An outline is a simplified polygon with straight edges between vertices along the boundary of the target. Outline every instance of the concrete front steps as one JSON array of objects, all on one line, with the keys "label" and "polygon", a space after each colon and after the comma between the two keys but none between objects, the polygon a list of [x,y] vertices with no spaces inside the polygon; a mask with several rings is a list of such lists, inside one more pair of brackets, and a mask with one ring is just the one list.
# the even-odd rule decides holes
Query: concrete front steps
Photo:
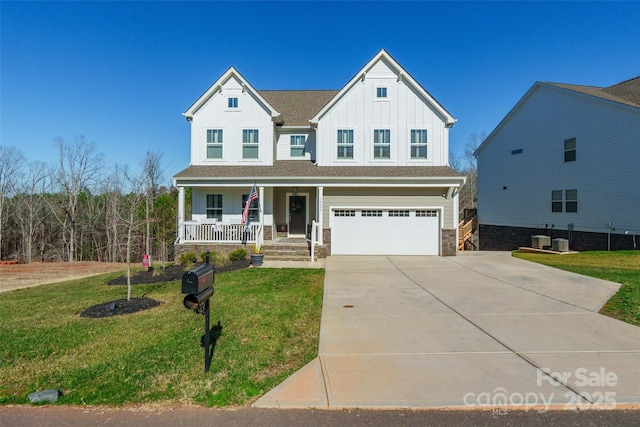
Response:
[{"label": "concrete front steps", "polygon": [[[290,238],[284,237],[282,238],[277,238],[271,241],[264,242],[261,249],[265,256],[263,259],[273,261],[310,261],[310,246],[308,241],[303,238]],[[315,251],[315,258],[326,258],[326,247],[322,246],[316,246]]]}]

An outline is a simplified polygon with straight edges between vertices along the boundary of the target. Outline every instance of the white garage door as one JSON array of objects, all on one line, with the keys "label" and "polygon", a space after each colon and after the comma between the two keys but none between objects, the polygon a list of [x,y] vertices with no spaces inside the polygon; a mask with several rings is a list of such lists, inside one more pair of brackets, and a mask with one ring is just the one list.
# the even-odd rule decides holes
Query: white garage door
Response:
[{"label": "white garage door", "polygon": [[337,255],[439,255],[440,237],[439,210],[426,210],[411,208],[375,209],[365,208],[336,208],[330,210],[331,220],[331,253]]}]

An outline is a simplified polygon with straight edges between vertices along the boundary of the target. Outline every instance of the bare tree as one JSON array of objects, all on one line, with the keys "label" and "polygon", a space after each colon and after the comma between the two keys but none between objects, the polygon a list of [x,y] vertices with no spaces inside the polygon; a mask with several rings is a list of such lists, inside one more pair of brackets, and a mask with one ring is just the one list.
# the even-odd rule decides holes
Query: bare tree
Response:
[{"label": "bare tree", "polygon": [[[152,253],[151,242],[151,224],[154,219],[152,217],[155,203],[154,202],[158,192],[159,183],[162,178],[163,172],[161,168],[162,153],[147,151],[146,155],[143,161],[142,178],[144,183],[145,201],[145,218],[146,226],[145,247],[146,253],[151,258]],[[151,259],[149,265],[151,267]]]},{"label": "bare tree", "polygon": [[131,297],[131,248],[133,240],[133,234],[136,229],[144,224],[145,220],[138,218],[137,214],[144,197],[142,190],[144,186],[144,175],[137,176],[131,175],[125,166],[123,170],[124,181],[127,187],[128,194],[120,198],[121,202],[121,209],[118,209],[120,220],[125,227],[127,233],[126,246],[127,280],[128,289],[127,292],[127,300],[129,301]]},{"label": "bare tree", "polygon": [[3,228],[6,221],[6,213],[5,205],[8,197],[14,194],[17,181],[24,161],[24,157],[21,151],[15,147],[6,147],[0,146],[0,259],[2,259]]},{"label": "bare tree", "polygon": [[47,178],[47,168],[45,164],[40,162],[33,162],[28,165],[28,171],[24,176],[19,194],[16,196],[18,204],[19,214],[16,219],[20,226],[22,235],[24,259],[29,263],[33,262],[34,249],[37,236],[49,212],[45,208],[44,196],[48,185]]},{"label": "bare tree", "polygon": [[84,189],[92,185],[98,177],[102,167],[102,155],[95,152],[95,143],[87,141],[84,136],[75,137],[74,144],[67,144],[62,137],[56,138],[59,156],[59,169],[56,177],[58,184],[62,187],[65,197],[62,207],[66,218],[68,222],[64,221],[68,229],[68,260],[72,263],[76,258],[76,235],[78,202],[80,195]]}]

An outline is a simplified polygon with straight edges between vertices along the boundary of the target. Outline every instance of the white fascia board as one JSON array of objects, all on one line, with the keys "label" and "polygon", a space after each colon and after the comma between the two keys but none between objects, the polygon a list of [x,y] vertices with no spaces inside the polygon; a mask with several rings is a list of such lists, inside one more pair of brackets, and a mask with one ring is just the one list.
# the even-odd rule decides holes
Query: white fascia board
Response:
[{"label": "white fascia board", "polygon": [[239,79],[243,85],[245,90],[251,91],[252,95],[269,110],[269,112],[272,118],[277,118],[282,115],[274,109],[234,67],[230,67],[226,72],[211,85],[208,90],[196,100],[183,114],[189,121],[191,121],[196,112],[214,95],[216,91],[220,89],[225,82],[233,76]]},{"label": "white fascia board", "polygon": [[367,72],[378,62],[383,59],[390,63],[397,73],[399,77],[407,82],[425,99],[436,108],[444,118],[448,127],[452,127],[457,120],[438,102],[393,58],[383,49],[379,53],[372,58],[332,99],[310,121],[312,124],[317,124],[319,121],[351,88],[365,77]]},{"label": "white fascia board", "polygon": [[324,179],[320,177],[247,177],[231,177],[222,179],[200,178],[174,178],[174,186],[207,187],[213,186],[236,187],[241,187],[257,183],[261,185],[273,187],[308,186],[339,187],[394,187],[398,188],[407,187],[429,187],[438,188],[453,187],[460,188],[466,181],[466,177],[444,177],[414,178],[410,179],[404,178],[357,178],[349,177],[339,178],[333,177]]}]

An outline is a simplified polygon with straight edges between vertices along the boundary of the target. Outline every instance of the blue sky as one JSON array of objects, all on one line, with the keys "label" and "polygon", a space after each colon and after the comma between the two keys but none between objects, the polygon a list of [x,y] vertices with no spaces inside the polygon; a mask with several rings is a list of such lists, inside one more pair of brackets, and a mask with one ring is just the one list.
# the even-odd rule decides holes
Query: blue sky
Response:
[{"label": "blue sky", "polygon": [[189,165],[189,124],[181,114],[228,68],[233,65],[257,89],[339,89],[383,47],[458,120],[450,135],[451,149],[459,154],[471,133],[490,132],[536,80],[599,86],[608,86],[640,75],[640,2],[195,2],[0,2],[1,45],[0,86],[0,145],[20,147],[28,161],[51,161],[56,158],[55,137],[71,141],[79,134],[94,142],[109,163],[118,162],[136,168],[147,150],[163,152],[166,180]]}]

